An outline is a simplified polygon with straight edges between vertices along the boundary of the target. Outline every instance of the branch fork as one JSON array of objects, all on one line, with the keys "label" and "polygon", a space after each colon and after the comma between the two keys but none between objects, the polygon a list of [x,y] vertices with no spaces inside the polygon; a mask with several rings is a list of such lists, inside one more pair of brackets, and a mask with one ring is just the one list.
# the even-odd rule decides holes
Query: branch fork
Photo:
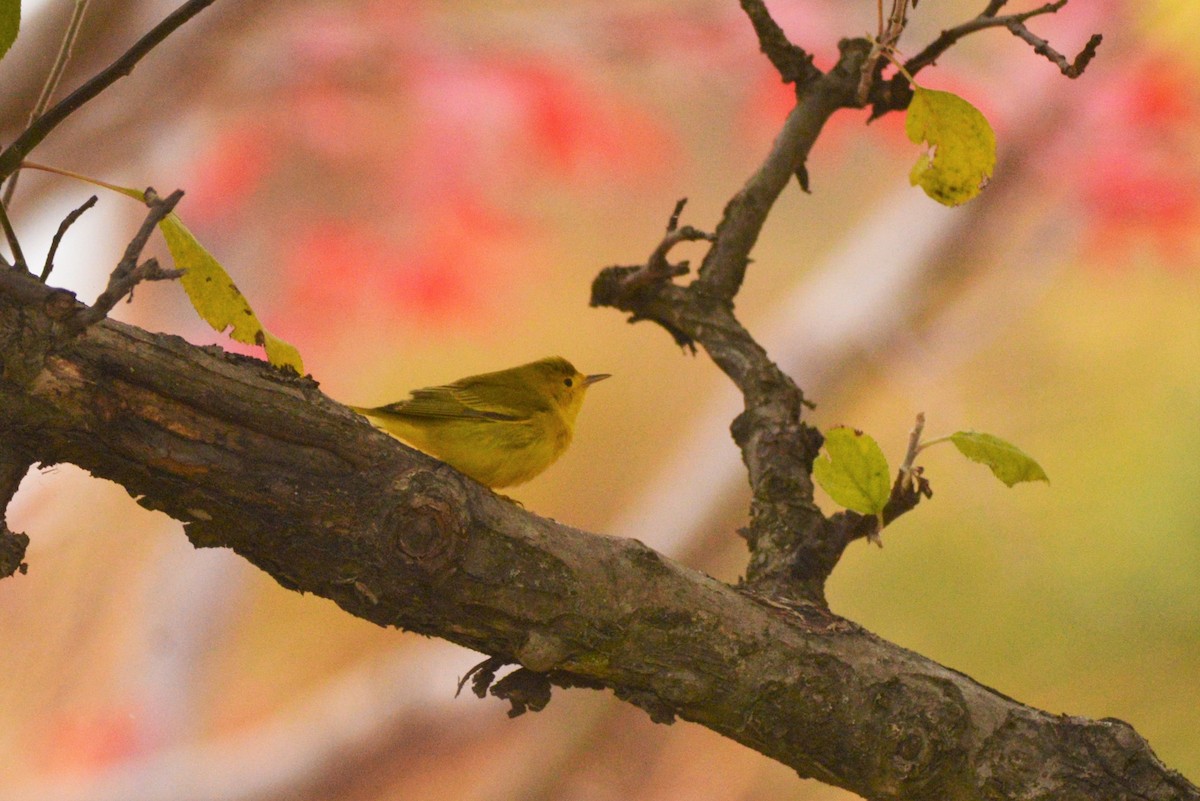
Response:
[{"label": "branch fork", "polygon": [[128,245],[122,258],[110,275],[108,285],[91,306],[80,311],[75,317],[71,327],[74,333],[80,332],[105,318],[122,298],[131,297],[135,286],[144,281],[174,280],[182,275],[183,270],[162,268],[155,257],[139,263],[141,254],[158,224],[168,216],[183,196],[183,190],[177,190],[166,198],[161,198],[149,187],[144,194],[149,211],[138,231]]}]

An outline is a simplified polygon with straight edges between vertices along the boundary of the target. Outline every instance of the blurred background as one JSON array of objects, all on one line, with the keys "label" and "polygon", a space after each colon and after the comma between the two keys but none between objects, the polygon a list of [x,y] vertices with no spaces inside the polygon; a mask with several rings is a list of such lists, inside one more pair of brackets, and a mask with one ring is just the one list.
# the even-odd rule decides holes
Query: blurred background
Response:
[{"label": "blurred background", "polygon": [[[590,281],[604,265],[641,263],[658,242],[676,199],[690,198],[682,222],[711,230],[724,204],[761,160],[791,103],[733,0],[563,2],[220,0],[50,137],[35,159],[123,185],[188,191],[178,211],[238,282],[271,330],[296,345],[329,396],[361,405],[399,400],[409,389],[555,354],[614,378],[591,391],[571,449],[548,473],[510,493],[532,511],[592,531],[635,537],[723,580],[735,581],[745,565],[746,480],[728,430],[740,399],[708,358],[682,353],[663,330],[587,306]],[[972,427],[1011,439],[1041,461],[1053,483],[1006,488],[945,445],[921,458],[937,495],[886,530],[883,550],[855,543],[828,587],[833,610],[1011,696],[1050,711],[1130,721],[1167,764],[1200,781],[1200,107],[1199,6],[1187,0],[1092,0],[1029,24],[1071,58],[1094,31],[1105,35],[1097,60],[1074,82],[1003,29],[970,36],[919,77],[923,85],[960,92],[992,119],[1001,151],[994,181],[978,201],[941,209],[906,181],[919,149],[906,140],[900,114],[865,125],[866,112],[841,112],[826,129],[808,164],[813,195],[789,186],[768,222],[737,305],[742,319],[818,405],[811,421],[867,429],[897,464],[916,413],[926,412],[930,437]],[[691,723],[662,727],[605,692],[557,691],[547,710],[510,721],[500,700],[453,696],[456,681],[480,655],[354,619],[323,599],[290,593],[227,551],[194,551],[175,521],[139,508],[121,488],[65,464],[30,473],[9,510],[10,525],[31,535],[28,574],[0,582],[0,799],[52,799],[795,799],[852,799]],[[118,196],[105,196],[66,236],[51,283],[96,296],[144,211]],[[4,139],[23,127],[74,3],[27,1],[21,37],[1,66]],[[114,58],[177,3],[158,0],[93,0],[60,96]],[[830,67],[839,38],[875,31],[875,0],[775,0],[770,6],[793,39]],[[69,180],[26,172],[11,207],[26,253],[38,264],[60,219],[93,191]],[[140,285],[122,320],[247,352],[200,324],[176,284]],[[912,56],[943,28],[976,16],[984,0],[920,3],[900,50]]]}]

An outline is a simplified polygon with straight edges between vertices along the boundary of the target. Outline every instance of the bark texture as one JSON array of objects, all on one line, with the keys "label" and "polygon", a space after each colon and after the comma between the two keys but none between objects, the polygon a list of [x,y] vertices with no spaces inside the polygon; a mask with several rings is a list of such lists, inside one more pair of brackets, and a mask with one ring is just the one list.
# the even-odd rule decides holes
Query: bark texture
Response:
[{"label": "bark texture", "polygon": [[1089,799],[1200,799],[1198,789],[1161,764],[1133,729],[1119,721],[1056,716],[1027,707],[961,674],[883,640],[814,603],[780,602],[731,587],[667,559],[638,542],[587,533],[536,517],[437,462],[398,444],[323,395],[311,379],[284,376],[263,363],[106,320],[70,335],[82,306],[21,270],[0,271],[0,423],[8,456],[40,463],[70,462],[124,486],[143,505],[179,518],[196,547],[230,547],[291,589],[319,594],[371,622],[444,638],[523,666],[491,687],[519,708],[544,706],[551,685],[605,687],[666,723],[676,716],[705,725],[810,776],[874,799]]}]

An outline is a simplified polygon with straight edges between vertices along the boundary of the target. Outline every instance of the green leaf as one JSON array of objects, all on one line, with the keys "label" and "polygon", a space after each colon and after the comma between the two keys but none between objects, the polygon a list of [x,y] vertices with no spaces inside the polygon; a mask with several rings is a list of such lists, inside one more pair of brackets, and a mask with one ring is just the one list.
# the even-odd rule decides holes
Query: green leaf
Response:
[{"label": "green leaf", "polygon": [[960,431],[951,435],[950,439],[962,454],[971,460],[987,465],[1000,480],[1010,487],[1020,482],[1035,481],[1049,481],[1048,476],[1037,462],[1014,445],[1002,439],[986,433],[970,431]]},{"label": "green leaf", "polygon": [[19,31],[21,12],[21,5],[20,0],[0,0],[0,57],[6,54],[16,39]]},{"label": "green leaf", "polygon": [[818,457],[813,463],[813,477],[835,502],[848,509],[868,515],[880,515],[890,496],[890,470],[885,456],[873,438],[859,431],[846,427],[837,427],[826,432],[824,448],[828,457]]},{"label": "green leaf", "polygon": [[[302,358],[296,348],[266,331],[247,300],[221,265],[196,239],[173,211],[158,224],[177,268],[185,270],[180,281],[193,306],[202,319],[219,332],[228,330],[228,335],[236,341],[264,347],[269,363],[278,367],[288,366],[303,375]],[[118,186],[64,170],[38,166],[42,169],[97,185],[144,202],[145,193],[136,189]]]},{"label": "green leaf", "polygon": [[919,159],[910,172],[910,184],[921,186],[930,197],[947,206],[959,205],[975,197],[991,178],[996,160],[996,145],[994,133],[986,118],[971,104],[953,93],[927,89],[914,85],[914,95],[907,112],[906,133],[913,143],[927,142],[930,147]]}]

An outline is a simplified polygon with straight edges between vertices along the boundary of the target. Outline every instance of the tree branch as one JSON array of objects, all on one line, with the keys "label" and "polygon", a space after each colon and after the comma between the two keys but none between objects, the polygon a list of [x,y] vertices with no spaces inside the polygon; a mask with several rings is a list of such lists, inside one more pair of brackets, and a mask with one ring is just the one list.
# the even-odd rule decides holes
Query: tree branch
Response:
[{"label": "tree branch", "polygon": [[84,203],[70,212],[61,222],[52,239],[48,249],[43,269],[39,278],[44,284],[48,279],[53,269],[55,256],[63,238],[71,226],[89,209],[98,201],[97,195],[92,195]]},{"label": "tree branch", "polygon": [[[647,319],[661,324],[682,346],[698,342],[741,391],[746,407],[731,428],[747,467],[753,496],[749,526],[741,532],[752,550],[745,581],[756,592],[825,604],[824,585],[847,542],[829,531],[828,523],[814,504],[811,465],[823,441],[819,432],[800,421],[805,401],[802,391],[774,363],[733,314],[733,299],[742,283],[750,252],[774,203],[793,175],[801,168],[825,121],[839,108],[855,106],[858,77],[871,44],[862,39],[841,42],[842,57],[833,70],[806,84],[766,159],[741,190],[729,201],[695,280],[684,288],[671,280],[675,273],[648,265],[609,267],[593,283],[591,305],[609,306],[631,313],[631,321]],[[670,244],[668,236],[655,252],[660,253]]]},{"label": "tree branch", "polygon": [[8,578],[18,572],[23,574],[28,570],[23,558],[30,540],[27,535],[9,530],[4,511],[17,490],[21,481],[31,465],[31,461],[25,457],[7,441],[0,441],[0,579]]},{"label": "tree branch", "polygon": [[257,360],[222,354],[105,319],[73,339],[44,344],[41,369],[16,381],[7,368],[28,359],[26,344],[55,331],[61,295],[23,271],[0,272],[0,425],[23,458],[49,464],[67,460],[126,487],[143,504],[185,521],[186,534],[197,547],[230,547],[290,588],[323,595],[362,618],[446,639],[524,666],[517,701],[546,682],[606,687],[660,719],[691,719],[814,777],[875,799],[1022,798],[1200,799],[1200,791],[1164,767],[1127,724],[1039,713],[819,608],[754,597],[666,559],[636,541],[589,534],[536,517],[439,463],[393,441],[321,394],[312,381],[283,375]]},{"label": "tree branch", "polygon": [[115,61],[31,123],[0,155],[0,182],[13,174],[28,155],[49,133],[69,116],[119,79],[130,74],[140,60],[179,27],[216,0],[189,0],[156,25]]},{"label": "tree branch", "polygon": [[[1073,61],[1068,61],[1065,56],[1050,47],[1049,43],[1030,32],[1025,24],[1029,19],[1042,15],[1056,13],[1067,4],[1068,0],[1056,0],[1030,10],[1001,16],[999,12],[1006,4],[1008,0],[990,0],[986,8],[974,19],[945,30],[919,53],[906,61],[902,67],[909,76],[914,76],[922,70],[934,64],[938,58],[965,36],[982,30],[1003,27],[1032,46],[1037,54],[1045,57],[1057,65],[1065,76],[1072,79],[1079,77],[1095,55],[1102,40],[1100,33],[1093,35]],[[906,109],[912,94],[908,77],[898,70],[888,81],[875,81],[868,96],[872,106],[872,120],[888,112]]]},{"label": "tree branch", "polygon": [[139,265],[138,260],[148,240],[160,222],[168,216],[184,194],[182,190],[177,190],[165,199],[159,197],[152,188],[145,191],[145,202],[149,209],[147,216],[126,249],[123,257],[111,274],[106,289],[100,294],[92,305],[79,313],[72,321],[72,333],[80,331],[94,324],[108,315],[120,300],[130,294],[138,283],[145,281],[170,280],[182,276],[182,270],[164,270],[153,257]]},{"label": "tree branch", "polygon": [[760,48],[780,74],[783,82],[795,84],[798,92],[810,82],[819,78],[822,74],[813,64],[813,57],[802,48],[790,42],[782,29],[771,16],[762,0],[740,0],[741,7],[751,21],[760,43]]},{"label": "tree branch", "polygon": [[1004,3],[993,0],[979,16],[972,20],[941,32],[939,36],[918,54],[905,62],[904,68],[912,75],[935,63],[936,59],[966,35],[989,28],[1004,27],[1032,46],[1037,54],[1045,56],[1059,66],[1064,75],[1070,78],[1077,78],[1094,56],[1102,38],[1099,34],[1093,35],[1072,64],[1066,58],[1051,48],[1046,40],[1037,37],[1029,31],[1025,24],[1027,20],[1040,15],[1055,13],[1067,4],[1068,0],[1055,0],[1032,10],[1001,16],[997,16]]}]

